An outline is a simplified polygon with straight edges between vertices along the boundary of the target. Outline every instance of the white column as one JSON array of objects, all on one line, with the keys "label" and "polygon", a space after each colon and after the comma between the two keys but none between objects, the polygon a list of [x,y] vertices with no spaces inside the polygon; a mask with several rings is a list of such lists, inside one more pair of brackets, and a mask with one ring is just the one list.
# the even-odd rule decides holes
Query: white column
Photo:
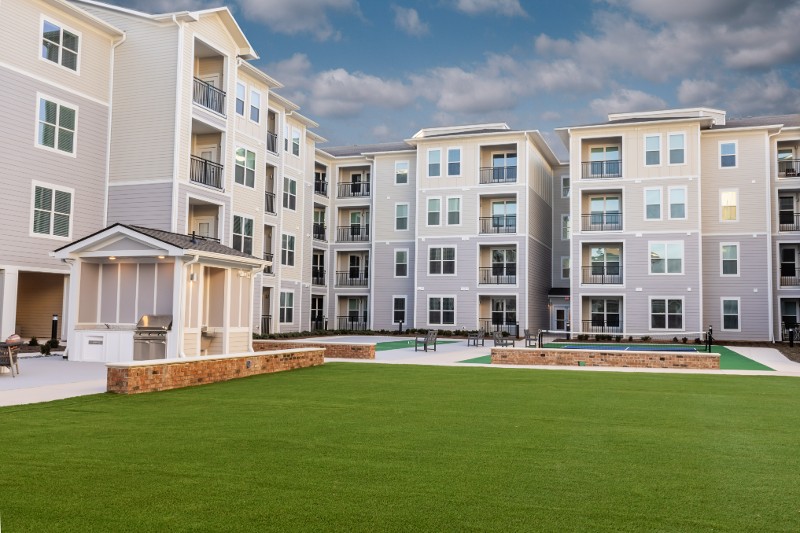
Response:
[{"label": "white column", "polygon": [[66,339],[68,335],[68,331],[67,322],[70,315],[69,311],[70,299],[70,283],[71,275],[64,275],[62,307],[61,316],[59,325],[60,327],[60,331],[59,335],[61,339]]},{"label": "white column", "polygon": [[80,348],[77,344],[77,338],[75,328],[78,318],[78,311],[80,303],[80,283],[82,260],[78,259],[73,259],[70,264],[70,273],[68,287],[69,293],[65,292],[65,300],[67,307],[65,323],[67,343],[67,354],[71,360],[74,359],[80,360]]},{"label": "white column", "polygon": [[185,287],[186,281],[183,275],[184,267],[184,261],[180,258],[176,256],[174,266],[173,275],[172,329],[168,337],[166,358],[178,358],[183,351],[183,332],[185,305]]},{"label": "white column", "polygon": [[223,303],[223,334],[222,353],[226,354],[230,353],[230,326],[231,304],[231,295],[233,270],[230,268],[225,268]]},{"label": "white column", "polygon": [[18,292],[18,282],[19,272],[17,268],[11,267],[7,267],[0,272],[0,340],[5,340],[7,337],[16,332],[16,311]]}]

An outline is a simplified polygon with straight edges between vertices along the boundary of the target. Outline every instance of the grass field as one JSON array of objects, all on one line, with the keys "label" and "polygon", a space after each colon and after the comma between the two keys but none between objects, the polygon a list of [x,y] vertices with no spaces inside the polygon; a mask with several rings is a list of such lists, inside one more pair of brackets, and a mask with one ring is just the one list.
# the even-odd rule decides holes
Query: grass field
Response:
[{"label": "grass field", "polygon": [[213,385],[138,396],[97,395],[44,404],[0,409],[4,455],[0,484],[2,531],[543,531],[800,531],[800,381],[796,378],[575,372],[338,363],[318,368],[250,378]]}]

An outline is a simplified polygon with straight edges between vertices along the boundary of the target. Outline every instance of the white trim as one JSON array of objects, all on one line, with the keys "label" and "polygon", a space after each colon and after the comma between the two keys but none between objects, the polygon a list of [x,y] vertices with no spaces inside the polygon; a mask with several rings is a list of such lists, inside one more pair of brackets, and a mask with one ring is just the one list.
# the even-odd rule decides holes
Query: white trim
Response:
[{"label": "white trim", "polygon": [[[292,268],[297,266],[297,241],[296,234],[290,233],[280,232],[280,238],[279,249],[280,257],[278,263],[278,265]],[[294,245],[291,250],[294,255],[292,264],[283,264],[283,237],[284,235],[288,237],[292,237],[294,240]],[[287,251],[289,250],[287,247]]]},{"label": "white trim", "polygon": [[395,310],[394,305],[396,299],[402,299],[404,303],[403,308],[404,320],[401,322],[404,324],[408,324],[408,299],[407,295],[392,295],[392,306],[390,310],[391,314],[391,322],[389,323],[396,324],[402,323],[395,321],[394,314]]},{"label": "white trim", "polygon": [[[663,159],[662,158],[662,137],[661,133],[649,133],[643,135],[643,161],[644,167],[650,168],[662,166]],[[652,138],[654,137],[658,139],[658,163],[650,164],[647,163],[647,153],[648,155],[647,142],[648,138]]]},{"label": "white trim", "polygon": [[[719,275],[722,277],[741,277],[741,271],[740,248],[741,246],[739,242],[720,242],[719,253],[720,253],[719,266]],[[726,246],[736,246],[736,274],[725,274],[723,266],[724,264],[724,259],[723,248]]]},{"label": "white trim", "polygon": [[[685,274],[685,250],[684,241],[680,240],[678,241],[672,240],[674,241],[648,241],[647,254],[648,252],[648,274],[655,276],[676,276]],[[664,265],[665,271],[661,273],[652,272],[652,247],[655,245],[664,245],[665,250]],[[669,272],[669,260],[670,258],[668,252],[670,245],[680,244],[681,248],[681,272]]]},{"label": "white trim", "polygon": [[[719,191],[718,202],[719,200],[719,222],[724,224],[731,223],[735,223],[739,221],[740,205],[741,205],[738,188],[721,188]],[[735,193],[736,197],[736,202],[735,207],[736,217],[733,219],[727,220],[723,218],[723,212],[722,195],[727,192],[731,192]]]},{"label": "white trim", "polygon": [[[571,220],[570,214],[563,214],[563,212],[561,216],[561,220],[560,231],[561,241],[569,241],[572,233]],[[564,222],[565,218],[567,220],[567,224],[569,227],[568,235],[566,239],[564,237],[564,232],[565,226]]]},{"label": "white trim", "polygon": [[[410,202],[396,202],[394,205],[394,231],[410,231]],[[397,227],[398,215],[397,208],[404,205],[407,209],[405,218],[406,220],[406,229],[400,229]]]},{"label": "white trim", "polygon": [[[721,296],[720,299],[720,328],[722,331],[733,332],[741,332],[742,321],[741,298],[739,297],[729,297]],[[729,328],[725,328],[725,318],[724,305],[725,301],[737,301],[737,320],[738,328],[734,329]]]},{"label": "white trim", "polygon": [[[281,208],[297,212],[297,206],[298,188],[297,184],[299,180],[288,176],[284,175],[281,185]],[[294,191],[295,207],[284,206],[284,201],[285,195],[292,196],[292,195],[287,189],[287,185],[286,180],[288,180],[295,183],[295,193]]]},{"label": "white trim", "polygon": [[[278,301],[278,317],[277,324],[295,324],[295,293],[294,289],[284,289],[283,287],[279,287],[278,290],[279,294]],[[292,303],[291,307],[281,307],[281,296],[284,294],[292,294]],[[281,321],[281,317],[280,315],[281,309],[292,309],[292,321]]]},{"label": "white trim", "polygon": [[[393,248],[393,278],[398,279],[405,279],[409,278],[410,260],[410,250],[407,248]],[[397,268],[398,264],[403,264],[397,262],[397,252],[406,252],[406,262],[404,263],[406,266],[406,276],[397,276]]]},{"label": "white trim", "polygon": [[[688,187],[684,185],[685,186],[667,186],[667,203],[668,211],[667,216],[668,220],[688,220]],[[684,207],[684,217],[673,217],[671,208],[673,204],[672,199],[672,190],[678,190],[681,189],[684,191],[684,199],[683,203]]]},{"label": "white trim", "polygon": [[[687,135],[685,131],[677,131],[673,132],[667,132],[667,166],[684,166],[688,164],[687,149]],[[671,163],[671,149],[670,138],[673,136],[683,136],[683,163]]]},{"label": "white trim", "polygon": [[[569,174],[561,176],[561,187],[560,196],[562,199],[565,198],[569,198],[571,195],[571,186],[572,182]],[[570,184],[570,187],[566,195],[562,194],[564,193],[564,180],[569,180]]]},{"label": "white trim", "polygon": [[[431,326],[454,326],[458,323],[457,310],[457,296],[454,294],[430,294],[426,296],[425,323]],[[436,298],[441,300],[441,307],[440,311],[442,320],[443,318],[444,312],[443,299],[448,298],[453,298],[453,315],[454,319],[452,324],[442,321],[438,323],[430,322],[430,300]]]},{"label": "white trim", "polygon": [[[399,186],[408,186],[410,182],[410,160],[397,160],[395,162],[394,177],[395,175],[394,181],[394,185]],[[398,164],[406,164],[406,179],[405,183],[397,182],[398,168]]]},{"label": "white trim", "polygon": [[[427,276],[431,276],[435,278],[442,277],[455,277],[458,273],[458,249],[456,245],[450,244],[452,245],[441,245],[437,246],[429,244],[426,250],[425,264],[426,266],[425,271]],[[442,269],[442,273],[434,274],[430,273],[430,267],[431,263],[430,254],[431,249],[441,249],[442,259],[438,261],[441,263]],[[454,272],[451,274],[444,273],[444,249],[447,249],[451,247],[454,251],[454,257],[453,261],[454,265]]]},{"label": "white trim", "polygon": [[[446,209],[443,209],[446,215],[443,226],[444,225],[451,227],[458,227],[462,226],[463,222],[462,210],[463,204],[463,198],[460,194],[455,196],[447,196],[445,199],[445,205]],[[452,199],[457,199],[459,206],[458,212],[459,222],[456,224],[451,224],[449,221],[449,216],[450,212],[449,207],[449,201]]]},{"label": "white trim", "polygon": [[[571,254],[566,256],[560,256],[560,280],[569,280],[572,272],[572,267]],[[565,258],[569,263],[568,268],[571,274],[566,277],[563,276],[564,268],[564,262]]]},{"label": "white trim", "polygon": [[[234,228],[234,220],[238,215],[242,220],[242,231],[244,231],[245,220],[250,220],[252,225],[252,235],[249,235],[252,241],[250,255],[254,255],[256,248],[256,241],[255,237],[256,233],[256,228],[255,219],[248,215],[240,214],[232,210],[231,217],[230,248],[237,249],[233,246]],[[244,233],[239,234],[242,238],[242,248],[244,243],[244,237],[249,236]],[[243,253],[247,253],[242,250],[237,250]]]},{"label": "white trim", "polygon": [[[663,187],[647,187],[643,189],[643,198],[644,202],[643,219],[645,221],[659,221],[663,220]],[[655,205],[653,204],[647,204],[647,195],[648,191],[658,191],[659,195],[659,214],[658,218],[648,218],[648,211],[647,209],[648,205]]]},{"label": "white trim", "polygon": [[[234,115],[240,117],[245,118],[248,109],[247,100],[247,86],[244,82],[238,81],[238,76],[235,84],[234,95]],[[236,102],[238,99],[238,91],[240,85],[244,90],[244,94],[242,99],[243,103],[243,109],[241,114],[237,111],[236,106]]]},{"label": "white trim", "polygon": [[[739,159],[738,140],[718,140],[718,146],[717,161],[719,170],[732,169],[738,168]],[[733,144],[734,146],[734,155],[733,153],[735,164],[732,166],[722,166],[722,145]]]},{"label": "white trim", "polygon": [[[442,196],[431,196],[425,198],[425,227],[438,227],[442,226]],[[438,212],[439,216],[439,223],[435,224],[430,224],[430,214],[434,212],[430,210],[430,200],[439,200],[439,208]]]},{"label": "white trim", "polygon": [[[34,147],[40,149],[70,157],[77,158],[78,138],[79,112],[79,107],[75,105],[37,91],[36,96],[35,108],[34,135]],[[61,126],[56,122],[55,129],[54,146],[50,147],[39,143],[39,129],[41,104],[43,100],[53,103],[57,105],[57,115],[60,115],[60,110],[62,106],[74,111],[74,125],[72,144],[73,151],[68,152],[58,149],[58,130]]]},{"label": "white trim", "polygon": [[[73,228],[75,217],[74,205],[75,201],[75,189],[47,183],[36,180],[31,180],[31,197],[29,223],[28,229],[30,237],[47,239],[61,241],[72,241]],[[51,190],[52,194],[50,229],[49,234],[37,233],[33,231],[35,216],[35,192],[37,186],[42,188]],[[55,210],[55,192],[58,191],[70,194],[69,232],[66,237],[53,235],[53,229]]]},{"label": "white trim", "polygon": [[[463,151],[461,146],[456,146],[452,147],[448,147],[446,150],[447,158],[447,162],[446,177],[461,177],[463,174],[463,167],[462,169],[463,162],[462,157]],[[458,158],[459,172],[456,174],[450,174],[450,167],[449,169],[450,161],[450,152],[458,150]]]},{"label": "white trim", "polygon": [[[40,16],[38,48],[38,53],[39,59],[49,64],[55,64],[60,68],[79,76],[82,62],[82,58],[83,34],[69,26],[63,24],[59,22],[52,22],[56,19],[43,13]],[[42,49],[44,36],[44,25],[45,21],[49,22],[54,25],[59,27],[60,31],[61,42],[58,44],[59,48],[59,61],[54,62],[44,57],[42,53]],[[74,70],[63,65],[61,61],[63,48],[63,35],[64,29],[78,37],[78,50],[76,51],[77,59],[77,68]]]},{"label": "white trim", "polygon": [[[676,332],[686,332],[686,313],[685,296],[648,296],[648,332],[661,332],[665,333]],[[664,300],[665,306],[665,311],[664,315],[665,319],[665,328],[652,328],[652,302],[655,300]],[[681,300],[681,328],[679,329],[671,328],[667,327],[669,322],[669,315],[668,308],[670,300]]]},{"label": "white trim", "polygon": [[[233,183],[234,187],[238,185],[250,190],[255,190],[257,181],[256,177],[258,173],[258,161],[257,150],[251,150],[249,146],[240,144],[237,144],[233,151]],[[244,150],[245,163],[242,168],[244,168],[243,183],[238,183],[236,180],[236,175],[237,161],[237,152],[240,150]],[[253,175],[253,187],[247,185],[247,154],[248,152],[252,153],[254,162]],[[220,159],[223,159],[222,154],[220,154]],[[222,147],[220,145],[220,152],[222,151]]]},{"label": "white trim", "polygon": [[[443,177],[442,166],[442,148],[428,148],[427,152],[426,165],[426,176],[429,178],[439,178]],[[439,174],[435,175],[430,174],[430,168],[431,162],[430,157],[432,152],[439,152]]]},{"label": "white trim", "polygon": [[[249,104],[247,107],[247,121],[253,124],[260,125],[261,123],[261,116],[263,112],[262,103],[262,98],[263,94],[260,90],[251,86],[249,90]],[[252,119],[253,103],[253,98],[254,94],[258,96],[258,112],[259,120],[255,121]]]}]

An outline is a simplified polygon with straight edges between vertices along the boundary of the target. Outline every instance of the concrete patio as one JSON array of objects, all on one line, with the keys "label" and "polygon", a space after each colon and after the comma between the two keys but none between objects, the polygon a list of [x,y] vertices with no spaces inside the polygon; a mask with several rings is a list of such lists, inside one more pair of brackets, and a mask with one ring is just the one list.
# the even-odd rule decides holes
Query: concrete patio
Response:
[{"label": "concrete patio", "polygon": [[10,373],[0,375],[0,406],[7,406],[43,402],[72,397],[106,392],[106,368],[104,363],[75,362],[63,359],[60,354],[47,357],[20,357],[19,362],[20,374],[13,378]]}]

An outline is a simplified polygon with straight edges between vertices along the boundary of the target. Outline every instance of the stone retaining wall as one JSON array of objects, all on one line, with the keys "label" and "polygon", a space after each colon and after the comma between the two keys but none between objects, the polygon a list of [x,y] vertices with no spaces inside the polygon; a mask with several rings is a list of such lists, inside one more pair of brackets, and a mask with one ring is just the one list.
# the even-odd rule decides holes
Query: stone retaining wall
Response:
[{"label": "stone retaining wall", "polygon": [[324,361],[324,350],[320,348],[302,348],[241,354],[195,357],[107,364],[107,391],[122,394],[134,394],[179,388],[230,380],[260,374],[272,373],[322,365]]},{"label": "stone retaining wall", "polygon": [[491,352],[491,364],[536,365],[585,366],[660,368],[705,369],[719,369],[719,355],[711,353],[673,352],[625,351],[578,350],[527,348],[493,348]]},{"label": "stone retaining wall", "polygon": [[289,349],[312,347],[322,347],[325,351],[324,356],[330,358],[371,359],[375,359],[375,343],[352,343],[298,340],[276,340],[269,339],[265,340],[253,340],[253,349],[257,351],[266,350]]}]

